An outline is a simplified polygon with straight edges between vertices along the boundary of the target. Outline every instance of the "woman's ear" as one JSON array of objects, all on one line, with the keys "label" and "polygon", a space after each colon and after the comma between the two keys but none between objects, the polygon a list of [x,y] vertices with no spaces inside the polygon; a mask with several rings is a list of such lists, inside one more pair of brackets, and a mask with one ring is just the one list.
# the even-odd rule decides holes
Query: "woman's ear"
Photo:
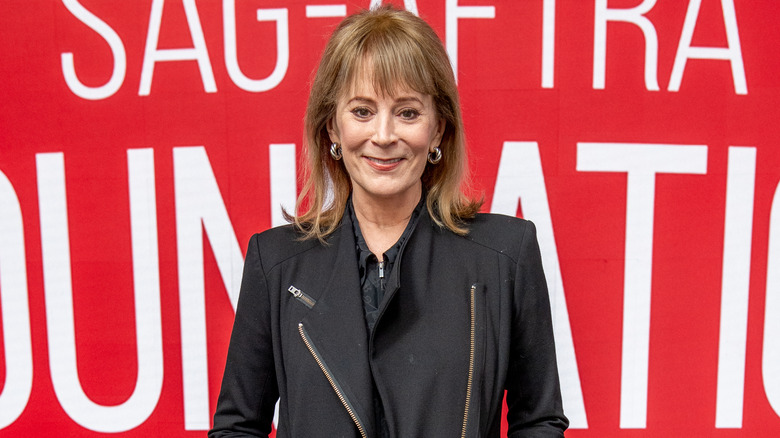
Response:
[{"label": "woman's ear", "polygon": [[334,121],[333,116],[327,120],[326,127],[330,139],[332,143],[340,143],[340,137]]},{"label": "woman's ear", "polygon": [[446,121],[444,118],[440,118],[436,133],[433,139],[432,143],[432,147],[437,147],[441,145],[441,143],[446,126]]}]

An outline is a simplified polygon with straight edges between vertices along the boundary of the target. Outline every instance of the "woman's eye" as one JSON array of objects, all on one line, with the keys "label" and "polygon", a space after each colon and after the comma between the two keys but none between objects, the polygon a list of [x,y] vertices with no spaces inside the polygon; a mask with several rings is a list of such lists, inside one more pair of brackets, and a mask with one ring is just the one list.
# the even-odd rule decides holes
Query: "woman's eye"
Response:
[{"label": "woman's eye", "polygon": [[417,110],[413,109],[405,109],[400,112],[400,116],[404,119],[409,120],[413,120],[417,118],[420,114]]},{"label": "woman's eye", "polygon": [[363,107],[354,108],[351,112],[356,116],[360,118],[366,118],[370,116],[371,114],[369,110],[367,108]]}]

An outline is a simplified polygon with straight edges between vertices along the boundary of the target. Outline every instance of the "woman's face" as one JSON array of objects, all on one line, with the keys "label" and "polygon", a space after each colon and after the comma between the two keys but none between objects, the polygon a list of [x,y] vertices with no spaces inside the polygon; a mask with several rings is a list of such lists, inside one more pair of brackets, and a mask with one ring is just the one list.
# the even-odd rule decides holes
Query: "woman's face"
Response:
[{"label": "woman's face", "polygon": [[341,144],[344,163],[352,183],[354,200],[361,202],[403,201],[416,203],[421,193],[421,179],[427,160],[428,153],[440,144],[444,128],[444,121],[437,114],[432,97],[406,88],[397,89],[393,96],[379,93],[374,89],[370,76],[364,73],[358,79],[353,87],[344,94],[338,103],[336,112],[327,125],[331,141]]}]

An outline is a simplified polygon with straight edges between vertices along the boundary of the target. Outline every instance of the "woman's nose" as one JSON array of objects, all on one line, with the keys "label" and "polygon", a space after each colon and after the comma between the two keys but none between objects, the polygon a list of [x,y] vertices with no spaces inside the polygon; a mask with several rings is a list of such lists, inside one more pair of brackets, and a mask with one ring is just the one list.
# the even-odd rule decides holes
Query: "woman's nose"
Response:
[{"label": "woman's nose", "polygon": [[392,114],[380,112],[375,119],[374,135],[372,139],[377,145],[384,146],[392,144],[398,139],[395,130],[394,121]]}]

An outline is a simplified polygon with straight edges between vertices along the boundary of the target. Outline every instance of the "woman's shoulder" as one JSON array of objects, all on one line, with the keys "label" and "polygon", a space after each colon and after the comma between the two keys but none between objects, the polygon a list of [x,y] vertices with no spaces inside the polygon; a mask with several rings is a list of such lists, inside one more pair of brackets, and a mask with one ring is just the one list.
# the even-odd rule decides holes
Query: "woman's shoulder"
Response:
[{"label": "woman's shoulder", "polygon": [[534,225],[530,220],[500,214],[484,213],[479,213],[468,224],[469,231],[466,238],[477,244],[487,247],[516,259],[524,249],[522,248],[530,243],[536,244],[536,230]]},{"label": "woman's shoulder", "polygon": [[254,234],[250,240],[247,252],[255,252],[261,256],[264,264],[273,265],[316,247],[320,247],[324,245],[317,239],[303,239],[303,234],[292,225],[288,224],[271,228],[258,233]]},{"label": "woman's shoulder", "polygon": [[286,241],[295,240],[301,235],[292,224],[286,224],[266,229],[254,234],[253,239],[256,239],[265,243],[274,243],[276,242],[281,243]]}]

